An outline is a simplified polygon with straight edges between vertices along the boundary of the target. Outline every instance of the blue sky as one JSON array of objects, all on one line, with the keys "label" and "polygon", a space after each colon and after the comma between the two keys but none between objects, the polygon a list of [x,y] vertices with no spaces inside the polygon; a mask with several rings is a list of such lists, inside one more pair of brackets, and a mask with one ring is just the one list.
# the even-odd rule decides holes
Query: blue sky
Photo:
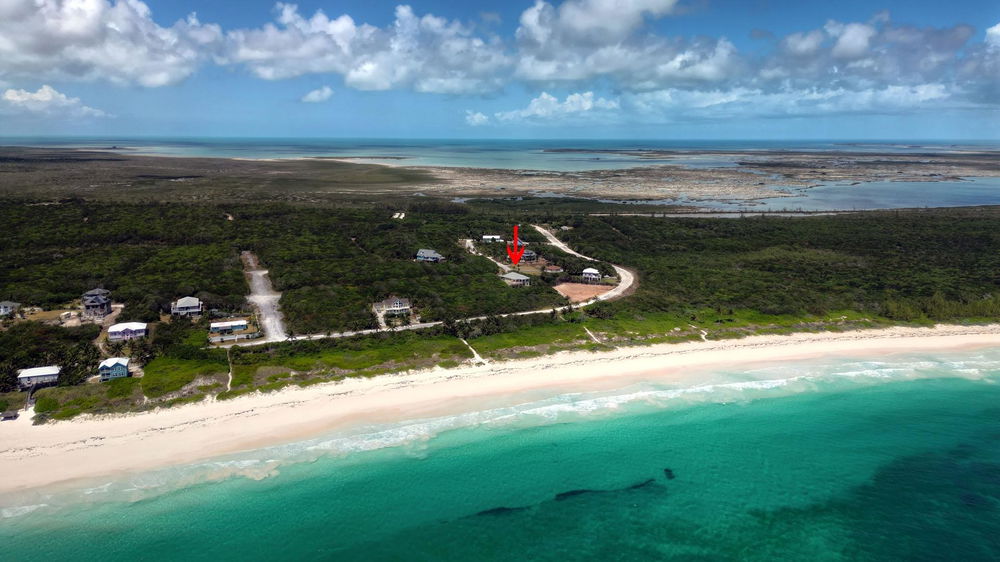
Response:
[{"label": "blue sky", "polygon": [[219,136],[462,138],[867,139],[1000,139],[1000,1],[933,2],[805,2],[766,0],[585,0],[506,2],[304,2],[284,4],[258,0],[200,3],[187,0],[0,0],[0,135]]}]

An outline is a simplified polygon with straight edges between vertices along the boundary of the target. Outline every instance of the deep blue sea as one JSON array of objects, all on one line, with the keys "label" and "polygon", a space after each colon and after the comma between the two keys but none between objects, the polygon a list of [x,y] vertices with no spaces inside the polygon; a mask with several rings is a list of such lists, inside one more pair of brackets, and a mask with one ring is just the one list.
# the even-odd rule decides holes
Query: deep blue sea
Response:
[{"label": "deep blue sea", "polygon": [[[793,150],[910,153],[936,153],[973,150],[996,150],[1000,169],[1000,143],[993,141],[942,142],[938,141],[753,141],[603,140],[489,140],[385,139],[186,138],[0,137],[0,144],[105,149],[114,148],[130,154],[261,159],[317,157],[358,158],[366,162],[413,166],[432,166],[540,170],[568,172],[617,169],[656,164],[673,164],[706,169],[739,166],[734,160],[724,155],[703,154],[707,151]],[[723,210],[796,210],[815,211],[964,206],[1000,204],[1000,177],[936,182],[872,182],[853,185],[832,183],[808,189],[791,190],[796,196],[760,200],[751,202],[664,200],[665,204],[690,204]],[[601,152],[605,150],[658,150],[679,151],[665,158],[646,158]],[[584,152],[553,152],[553,149],[576,149]]]},{"label": "deep blue sea", "polygon": [[351,430],[192,465],[96,482],[79,489],[0,498],[0,554],[4,560],[151,560],[399,560],[761,560],[998,560],[1000,551],[1000,348],[977,351],[813,360],[702,374],[698,383],[683,386],[643,383],[607,392],[558,394],[483,411]]}]

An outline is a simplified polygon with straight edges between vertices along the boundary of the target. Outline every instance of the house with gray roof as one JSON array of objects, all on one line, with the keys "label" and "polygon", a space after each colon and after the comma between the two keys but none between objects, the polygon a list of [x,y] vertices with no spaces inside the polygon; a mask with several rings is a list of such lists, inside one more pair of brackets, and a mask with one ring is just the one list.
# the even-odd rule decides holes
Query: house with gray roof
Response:
[{"label": "house with gray roof", "polygon": [[444,256],[432,249],[419,249],[416,255],[416,261],[437,263],[445,260]]},{"label": "house with gray roof", "polygon": [[171,315],[182,316],[192,316],[201,315],[203,307],[202,301],[197,298],[192,296],[187,296],[179,299],[171,303]]},{"label": "house with gray roof", "polygon": [[530,286],[530,277],[524,275],[516,272],[509,272],[500,276],[500,277],[510,285],[515,287]]},{"label": "house with gray roof", "polygon": [[110,291],[100,288],[89,291],[83,294],[81,298],[84,316],[99,318],[106,316],[111,313],[112,309],[110,297]]}]

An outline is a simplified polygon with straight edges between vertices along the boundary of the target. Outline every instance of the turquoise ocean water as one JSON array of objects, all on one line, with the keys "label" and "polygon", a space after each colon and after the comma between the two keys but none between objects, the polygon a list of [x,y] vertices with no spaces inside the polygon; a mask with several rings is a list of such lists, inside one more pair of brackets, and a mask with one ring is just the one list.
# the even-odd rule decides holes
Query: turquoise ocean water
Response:
[{"label": "turquoise ocean water", "polygon": [[825,359],[704,374],[709,383],[683,387],[646,383],[610,391],[534,397],[530,402],[442,418],[363,428],[202,463],[100,482],[83,488],[0,498],[0,557],[9,560],[1000,560],[1000,348],[987,350],[860,359]]},{"label": "turquoise ocean water", "polygon": [[[0,145],[16,145],[97,149],[116,148],[127,154],[236,158],[291,158],[312,157],[361,158],[366,162],[411,166],[471,167],[572,172],[619,169],[661,164],[678,165],[706,169],[739,166],[725,151],[842,151],[868,153],[930,154],[960,151],[995,151],[1000,165],[1000,145],[996,142],[954,142],[924,141],[920,142],[738,141],[628,140],[521,140],[499,139],[486,140],[396,139],[167,138],[0,137]],[[935,182],[868,182],[855,185],[831,183],[808,189],[783,189],[797,195],[752,201],[718,201],[671,199],[656,202],[666,204],[689,204],[729,211],[815,211],[967,206],[1000,204],[1000,177],[985,177]],[[602,150],[663,150],[675,152],[660,158],[643,158]],[[557,149],[575,149],[571,152],[562,152]]]}]

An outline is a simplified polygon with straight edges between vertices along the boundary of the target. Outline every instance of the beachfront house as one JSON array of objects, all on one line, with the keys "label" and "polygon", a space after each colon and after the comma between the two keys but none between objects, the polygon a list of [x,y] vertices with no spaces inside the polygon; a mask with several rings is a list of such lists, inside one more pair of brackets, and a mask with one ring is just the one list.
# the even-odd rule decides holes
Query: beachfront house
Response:
[{"label": "beachfront house", "polygon": [[511,286],[516,287],[530,286],[530,277],[524,275],[516,272],[509,272],[501,276],[502,279]]},{"label": "beachfront house", "polygon": [[535,251],[531,250],[525,250],[521,258],[521,261],[528,262],[532,262],[537,261],[539,256]]},{"label": "beachfront house", "polygon": [[110,291],[101,288],[97,288],[84,293],[81,298],[84,317],[101,318],[111,313],[112,309],[110,295]]},{"label": "beachfront house", "polygon": [[147,334],[147,324],[140,322],[126,322],[112,325],[108,330],[108,340],[113,342],[122,341],[126,341],[145,337]]},{"label": "beachfront house", "polygon": [[129,369],[130,358],[114,357],[103,360],[99,365],[98,371],[101,381],[104,382],[117,378],[122,378],[131,376]]},{"label": "beachfront house", "polygon": [[482,235],[482,243],[501,243],[504,241],[500,235]]},{"label": "beachfront house", "polygon": [[419,249],[416,255],[416,261],[437,263],[445,260],[444,256],[432,249]]},{"label": "beachfront house", "polygon": [[410,299],[391,296],[386,299],[375,304],[376,312],[383,313],[388,316],[408,316],[412,313]]},{"label": "beachfront house", "polygon": [[248,328],[248,321],[244,319],[239,319],[230,321],[214,322],[210,324],[210,333],[227,334],[247,330]]},{"label": "beachfront house", "polygon": [[53,384],[57,382],[61,369],[59,366],[46,366],[19,370],[17,378],[21,389],[25,389]]},{"label": "beachfront house", "polygon": [[581,276],[584,282],[589,283],[599,283],[601,280],[601,274],[597,269],[593,268],[587,268],[582,271]]},{"label": "beachfront house", "polygon": [[200,300],[192,296],[188,296],[179,299],[171,303],[171,315],[182,316],[194,316],[202,314],[203,305]]},{"label": "beachfront house", "polygon": [[20,303],[18,303],[11,301],[0,301],[0,317],[11,316],[17,313],[20,307]]}]

